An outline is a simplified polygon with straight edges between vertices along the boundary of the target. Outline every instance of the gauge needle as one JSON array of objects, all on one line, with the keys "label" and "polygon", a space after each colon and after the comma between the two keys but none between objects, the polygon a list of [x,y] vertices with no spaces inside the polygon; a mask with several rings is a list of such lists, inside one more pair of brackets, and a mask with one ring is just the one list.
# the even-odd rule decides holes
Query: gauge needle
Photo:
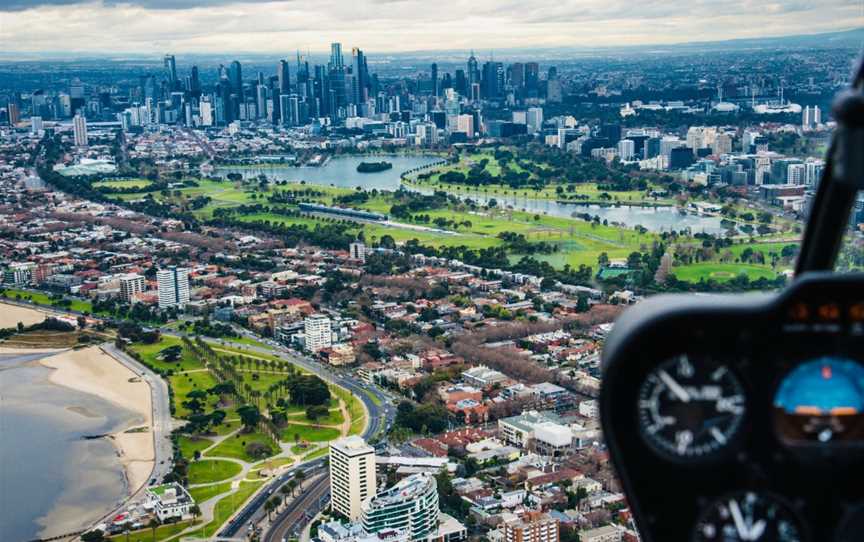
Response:
[{"label": "gauge needle", "polygon": [[691,398],[690,394],[679,384],[664,370],[660,370],[659,375],[661,379],[667,386],[674,395],[678,397],[681,401],[686,403],[690,402]]},{"label": "gauge needle", "polygon": [[735,500],[730,500],[728,504],[739,538],[743,541],[753,540],[751,537],[751,531],[746,526],[738,504]]},{"label": "gauge needle", "polygon": [[750,531],[750,540],[756,541],[763,535],[767,525],[765,520],[760,520],[755,523]]}]

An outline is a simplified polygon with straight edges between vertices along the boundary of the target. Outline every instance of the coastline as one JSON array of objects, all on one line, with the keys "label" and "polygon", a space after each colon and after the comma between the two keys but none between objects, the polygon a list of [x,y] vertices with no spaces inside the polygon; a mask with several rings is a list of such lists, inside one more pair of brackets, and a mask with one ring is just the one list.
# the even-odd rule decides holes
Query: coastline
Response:
[{"label": "coastline", "polygon": [[23,323],[26,326],[42,322],[53,313],[33,307],[33,308],[24,307],[10,303],[0,302],[3,310],[0,313],[0,328],[5,328],[16,327],[19,322]]},{"label": "coastline", "polygon": [[[125,474],[128,496],[134,495],[146,484],[155,465],[155,454],[152,418],[151,390],[147,382],[120,362],[104,352],[97,345],[79,350],[68,350],[40,360],[41,365],[52,369],[49,379],[51,383],[101,398],[136,414],[138,419],[130,421],[127,426],[109,435],[108,439],[114,447]],[[144,430],[132,432],[127,431],[144,427]]]}]

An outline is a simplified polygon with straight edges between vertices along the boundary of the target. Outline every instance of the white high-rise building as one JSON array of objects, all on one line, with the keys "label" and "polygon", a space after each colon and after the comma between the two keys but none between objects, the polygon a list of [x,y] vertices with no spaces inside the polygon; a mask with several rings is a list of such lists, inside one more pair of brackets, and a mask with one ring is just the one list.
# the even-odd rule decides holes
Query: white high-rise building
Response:
[{"label": "white high-rise building", "polygon": [[159,305],[160,309],[174,306],[181,307],[185,306],[190,300],[189,276],[189,269],[185,268],[180,268],[173,267],[157,271]]},{"label": "white high-rise building", "polygon": [[536,133],[541,130],[543,122],[543,109],[539,107],[532,107],[527,109],[526,118],[527,129],[528,133]]},{"label": "white high-rise building", "polygon": [[635,142],[629,139],[623,139],[618,142],[618,155],[622,161],[626,161],[633,160],[635,152]]},{"label": "white high-rise building", "polygon": [[359,241],[350,244],[349,246],[350,256],[352,259],[361,261],[362,263],[366,261],[367,248],[365,244]]},{"label": "white high-rise building", "polygon": [[801,185],[805,184],[806,176],[806,171],[805,164],[790,164],[787,168],[787,184]]},{"label": "white high-rise building", "polygon": [[465,133],[468,138],[473,138],[475,133],[474,123],[474,119],[473,115],[465,114],[456,116],[456,132],[460,132]]},{"label": "white high-rise building", "polygon": [[805,130],[814,130],[821,122],[821,109],[817,106],[806,106],[802,113],[802,128]]},{"label": "white high-rise building", "polygon": [[343,515],[353,521],[358,519],[361,515],[363,502],[376,495],[376,463],[374,449],[365,442],[361,437],[354,435],[330,443],[329,465],[330,475],[331,497],[333,510]]},{"label": "white high-rise building", "polygon": [[119,277],[121,298],[127,302],[131,302],[134,295],[139,293],[143,293],[145,289],[145,281],[144,277],[138,274],[131,273]]},{"label": "white high-rise building", "polygon": [[824,167],[824,160],[818,159],[808,158],[805,163],[805,184],[808,186],[813,186],[817,184],[821,178]]},{"label": "white high-rise building", "polygon": [[328,317],[322,314],[314,314],[304,319],[304,326],[305,348],[312,352],[317,352],[322,349],[330,347],[332,343],[331,321]]},{"label": "white high-rise building", "polygon": [[86,147],[88,143],[87,122],[85,117],[77,113],[73,119],[74,144],[79,147]]}]

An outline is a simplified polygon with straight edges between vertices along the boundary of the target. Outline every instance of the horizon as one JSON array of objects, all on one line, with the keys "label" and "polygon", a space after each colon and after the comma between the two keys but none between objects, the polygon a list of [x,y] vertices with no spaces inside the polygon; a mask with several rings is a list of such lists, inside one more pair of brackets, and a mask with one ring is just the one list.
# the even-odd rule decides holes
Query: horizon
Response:
[{"label": "horizon", "polygon": [[560,48],[594,50],[667,46],[755,39],[770,39],[858,30],[863,26],[849,23],[864,18],[864,5],[850,0],[834,0],[827,5],[814,5],[810,2],[777,2],[758,5],[747,0],[726,0],[699,7],[696,13],[678,13],[676,5],[664,3],[632,7],[623,2],[565,2],[552,8],[528,2],[499,7],[488,1],[479,1],[467,8],[448,0],[431,8],[419,1],[361,0],[347,7],[339,2],[228,0],[197,0],[181,7],[173,0],[132,0],[128,2],[61,0],[11,0],[0,8],[0,20],[4,36],[0,41],[6,58],[16,55],[48,57],[174,54],[197,55],[233,54],[244,55],[278,54],[297,50],[325,54],[332,42],[360,47],[372,54],[430,54],[435,52],[541,50]]}]

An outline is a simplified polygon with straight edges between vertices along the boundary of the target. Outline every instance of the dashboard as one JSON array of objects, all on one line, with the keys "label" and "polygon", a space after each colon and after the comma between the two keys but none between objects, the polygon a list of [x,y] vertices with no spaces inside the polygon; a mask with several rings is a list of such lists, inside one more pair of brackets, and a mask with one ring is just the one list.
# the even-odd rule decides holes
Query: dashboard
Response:
[{"label": "dashboard", "polygon": [[847,542],[864,540],[864,330],[864,275],[817,274],[805,275],[779,294],[709,295],[666,295],[653,297],[624,312],[604,346],[600,411],[606,441],[643,539],[649,542],[705,541]]}]

